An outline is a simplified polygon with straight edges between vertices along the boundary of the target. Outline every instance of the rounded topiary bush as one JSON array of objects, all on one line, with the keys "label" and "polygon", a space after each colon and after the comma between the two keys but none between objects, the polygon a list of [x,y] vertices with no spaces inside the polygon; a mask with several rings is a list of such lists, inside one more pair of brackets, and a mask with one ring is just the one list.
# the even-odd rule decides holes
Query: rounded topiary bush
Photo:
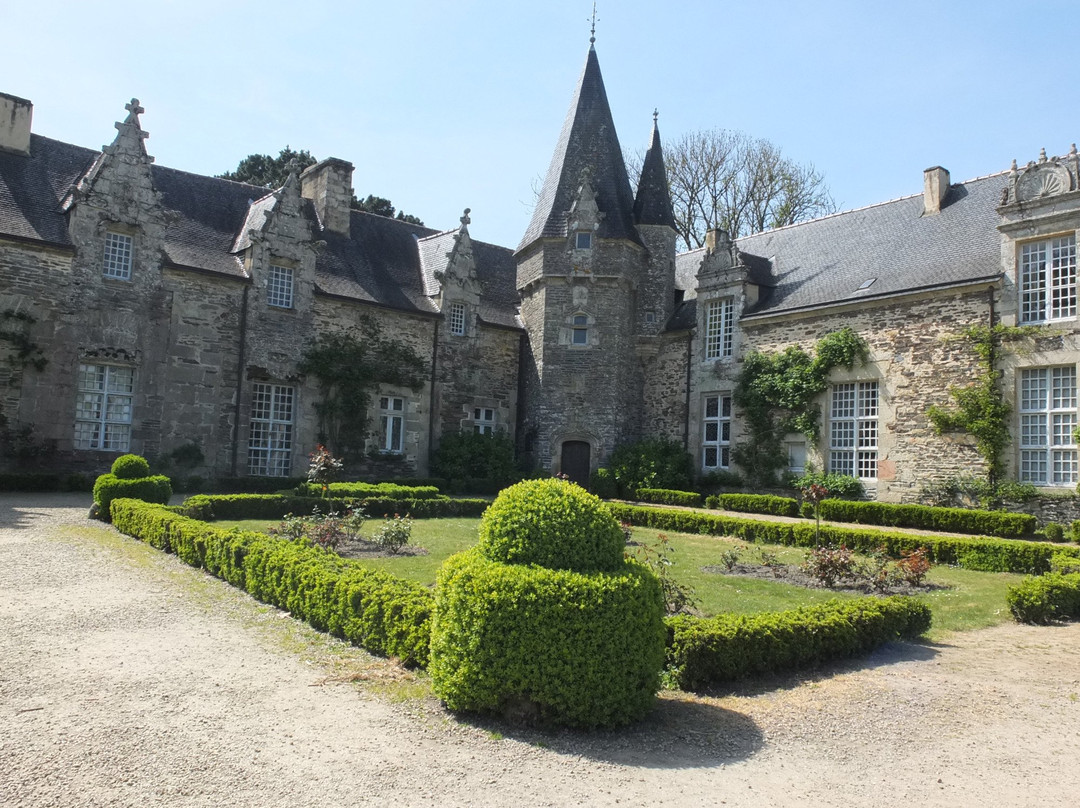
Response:
[{"label": "rounded topiary bush", "polygon": [[432,623],[430,672],[434,690],[452,710],[501,712],[512,717],[536,717],[555,724],[587,727],[621,725],[642,717],[654,702],[665,652],[664,608],[659,580],[649,569],[624,556],[624,535],[605,504],[574,484],[552,479],[527,481],[503,490],[482,518],[479,545],[446,561],[438,574]]},{"label": "rounded topiary bush", "polygon": [[148,462],[141,456],[134,454],[125,454],[115,459],[112,465],[111,472],[116,478],[123,479],[133,479],[142,478],[150,476],[150,468]]},{"label": "rounded topiary bush", "polygon": [[618,569],[623,561],[625,538],[619,523],[600,499],[575,484],[553,478],[524,481],[503,490],[484,514],[480,523],[478,548],[490,560],[510,564],[534,564],[546,567],[584,572]]},{"label": "rounded topiary bush", "polygon": [[537,718],[553,724],[586,727],[623,725],[644,716],[654,703],[665,653],[665,630],[659,581],[650,570],[631,560],[623,561],[619,570],[589,573],[505,564],[489,560],[476,548],[449,558],[439,572],[433,613],[429,671],[436,694],[453,710],[501,713],[511,718]]}]

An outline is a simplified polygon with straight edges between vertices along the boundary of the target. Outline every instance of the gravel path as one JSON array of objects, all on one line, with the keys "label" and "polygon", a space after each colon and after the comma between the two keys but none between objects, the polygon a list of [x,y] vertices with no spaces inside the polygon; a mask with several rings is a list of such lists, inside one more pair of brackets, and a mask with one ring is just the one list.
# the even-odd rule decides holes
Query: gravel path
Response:
[{"label": "gravel path", "polygon": [[934,645],[895,644],[861,663],[806,677],[780,679],[705,698],[668,693],[647,721],[618,733],[545,732],[452,718],[431,698],[423,678],[328,639],[202,573],[86,518],[86,497],[0,493],[0,806],[25,806],[652,805],[807,806],[1076,806],[1080,792],[1080,624],[1045,629],[1011,625],[953,636]]}]

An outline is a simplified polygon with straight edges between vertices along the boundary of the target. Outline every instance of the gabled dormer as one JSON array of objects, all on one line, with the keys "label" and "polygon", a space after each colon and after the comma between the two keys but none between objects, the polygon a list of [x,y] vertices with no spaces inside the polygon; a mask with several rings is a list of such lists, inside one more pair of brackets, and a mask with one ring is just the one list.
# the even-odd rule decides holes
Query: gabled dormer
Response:
[{"label": "gabled dormer", "polygon": [[450,248],[446,255],[446,264],[444,269],[435,272],[435,278],[439,285],[436,302],[445,319],[446,332],[449,338],[476,338],[482,288],[477,275],[476,262],[468,226],[471,222],[469,208],[465,208],[459,227],[453,234]]}]

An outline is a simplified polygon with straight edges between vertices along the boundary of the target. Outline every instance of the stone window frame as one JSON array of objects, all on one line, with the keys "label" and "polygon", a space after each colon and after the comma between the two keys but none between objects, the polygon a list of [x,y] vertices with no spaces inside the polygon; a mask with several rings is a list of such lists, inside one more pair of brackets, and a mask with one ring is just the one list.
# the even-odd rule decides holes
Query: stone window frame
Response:
[{"label": "stone window frame", "polygon": [[1017,285],[1019,293],[1019,319],[1022,324],[1036,324],[1077,318],[1077,253],[1075,232],[1019,243],[1017,251]]},{"label": "stone window frame", "polygon": [[130,448],[135,382],[135,370],[133,366],[80,362],[77,374],[77,390],[74,431],[74,449],[79,450],[127,452]]},{"label": "stone window frame", "polygon": [[248,472],[251,476],[282,477],[291,476],[292,449],[297,408],[297,391],[295,386],[256,381],[252,387],[252,397],[249,419]]},{"label": "stone window frame", "polygon": [[382,453],[399,455],[404,453],[404,440],[406,407],[404,396],[382,395],[379,399],[379,431],[377,435],[378,443],[377,450]]},{"label": "stone window frame", "polygon": [[497,409],[493,407],[475,407],[473,410],[473,421],[474,431],[479,434],[492,434],[496,431],[497,423]]},{"label": "stone window frame", "polygon": [[569,320],[569,343],[572,348],[587,348],[590,344],[590,318],[588,314],[580,310],[572,314]]},{"label": "stone window frame", "polygon": [[879,450],[880,385],[877,379],[836,383],[830,391],[829,446],[828,472],[850,475],[861,480],[876,481]]},{"label": "stone window frame", "polygon": [[708,361],[732,357],[734,348],[734,296],[724,296],[708,300],[705,307],[704,320],[704,358]]},{"label": "stone window frame", "polygon": [[267,304],[273,307],[285,309],[293,309],[295,302],[295,270],[291,267],[285,266],[279,263],[269,263],[266,286],[267,290]]},{"label": "stone window frame", "polygon": [[448,326],[449,333],[454,336],[465,336],[467,332],[466,325],[466,307],[464,303],[458,302],[450,303],[447,316]]},{"label": "stone window frame", "polygon": [[134,247],[133,235],[110,229],[105,231],[102,268],[102,274],[104,278],[115,280],[131,281]]},{"label": "stone window frame", "polygon": [[731,463],[733,408],[733,396],[730,391],[704,395],[702,402],[702,440],[701,466],[704,472],[730,469]]},{"label": "stone window frame", "polygon": [[1074,487],[1078,481],[1078,451],[1075,433],[1078,422],[1076,365],[1021,368],[1018,374],[1018,432],[1019,438],[1018,477],[1020,481],[1048,487]]},{"label": "stone window frame", "polygon": [[593,250],[593,233],[586,231],[578,231],[574,233],[574,248],[577,250]]}]

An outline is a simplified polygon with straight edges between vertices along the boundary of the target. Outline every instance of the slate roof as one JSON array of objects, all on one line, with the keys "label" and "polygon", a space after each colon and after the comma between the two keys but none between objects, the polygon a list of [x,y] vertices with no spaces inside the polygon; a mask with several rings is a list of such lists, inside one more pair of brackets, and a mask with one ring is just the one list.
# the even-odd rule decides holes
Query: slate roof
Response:
[{"label": "slate roof", "polygon": [[[481,285],[480,318],[486,323],[511,328],[522,328],[523,324],[516,310],[520,300],[516,285],[516,266],[512,251],[489,243],[472,240],[472,249],[478,279]],[[435,277],[435,272],[445,272],[458,230],[449,230],[419,240],[419,252],[425,293],[432,296],[439,293],[439,282]]]},{"label": "slate roof", "polygon": [[[316,261],[316,286],[326,293],[382,306],[434,314],[438,312],[432,300],[431,272],[425,272],[418,242],[438,233],[433,229],[360,211],[351,211],[351,231],[348,237],[320,229],[311,200],[304,199],[300,210],[312,226],[313,237],[326,242]],[[261,227],[275,200],[266,188],[152,165],[152,179],[166,213],[164,249],[169,263],[233,277],[244,277],[244,269],[236,253],[250,246],[249,229]],[[30,157],[0,152],[0,234],[70,246],[66,215],[60,208],[61,201],[101,153],[32,134]],[[508,249],[473,241],[474,253],[482,286],[481,317],[489,323],[520,328],[516,313],[517,298],[513,253]]]},{"label": "slate roof", "polygon": [[584,68],[552,158],[532,219],[519,245],[519,251],[541,237],[565,237],[567,233],[567,216],[581,183],[583,169],[589,169],[598,209],[605,214],[596,233],[599,238],[625,238],[641,243],[632,220],[634,202],[595,50],[590,47]]},{"label": "slate roof", "polygon": [[644,159],[633,209],[635,223],[647,225],[665,225],[676,228],[658,127],[655,117],[649,146]]},{"label": "slate roof", "polygon": [[[1001,274],[999,219],[996,209],[1006,177],[1005,172],[952,185],[939,214],[923,216],[923,194],[915,195],[745,237],[736,242],[756,280],[765,287],[760,302],[748,315],[779,313],[961,283],[997,279]],[[692,298],[697,267],[704,252],[700,249],[676,257],[676,285]],[[861,291],[859,287],[873,278],[873,283]]]}]

